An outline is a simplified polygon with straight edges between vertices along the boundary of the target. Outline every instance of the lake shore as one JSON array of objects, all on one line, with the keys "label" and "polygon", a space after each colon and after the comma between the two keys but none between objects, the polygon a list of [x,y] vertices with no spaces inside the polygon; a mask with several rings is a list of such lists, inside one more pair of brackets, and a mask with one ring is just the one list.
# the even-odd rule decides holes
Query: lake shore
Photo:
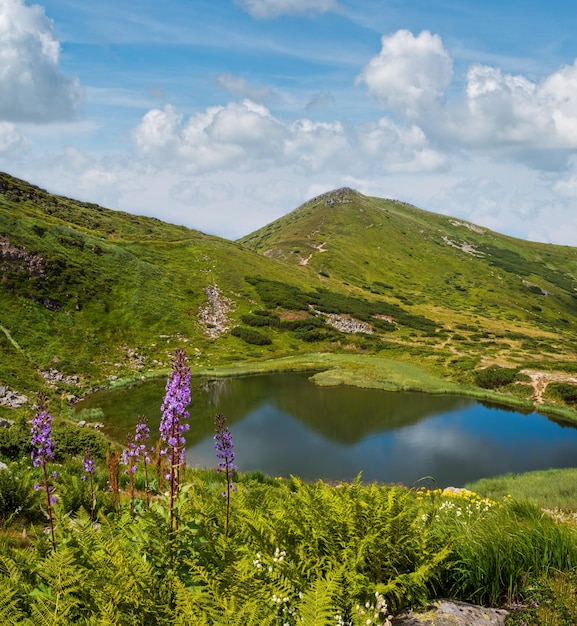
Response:
[{"label": "lake shore", "polygon": [[[446,394],[466,396],[480,401],[511,408],[524,413],[536,412],[563,421],[573,424],[577,423],[577,411],[569,408],[544,402],[538,403],[531,399],[517,397],[513,395],[448,381],[414,364],[402,361],[367,355],[323,353],[309,353],[271,359],[238,363],[207,368],[191,368],[191,376],[222,378],[258,374],[296,371],[300,372],[307,371],[314,372],[310,379],[317,385],[324,386],[345,385],[363,388],[381,389],[388,391],[407,391],[441,395]],[[113,382],[109,388],[115,388],[134,383],[135,378],[123,378]],[[168,370],[158,370],[138,379],[166,377]]]}]

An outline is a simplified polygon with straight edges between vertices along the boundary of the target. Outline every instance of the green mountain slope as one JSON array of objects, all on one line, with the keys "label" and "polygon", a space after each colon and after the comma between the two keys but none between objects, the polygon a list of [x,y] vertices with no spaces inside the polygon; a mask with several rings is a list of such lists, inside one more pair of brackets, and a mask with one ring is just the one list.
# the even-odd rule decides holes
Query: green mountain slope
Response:
[{"label": "green mountain slope", "polygon": [[516,240],[460,220],[423,211],[403,203],[364,196],[352,190],[344,189],[316,198],[290,214],[241,239],[241,243],[268,256],[316,273],[322,278],[329,276],[374,293],[457,312],[531,324],[557,332],[561,328],[576,330],[574,315],[577,311],[577,249]]},{"label": "green mountain slope", "polygon": [[[235,243],[151,218],[136,216],[53,195],[0,172],[0,385],[26,393],[47,384],[72,395],[117,377],[145,375],[168,367],[173,349],[185,346],[194,365],[205,366],[321,351],[411,361],[438,377],[474,385],[476,371],[489,364],[575,371],[572,361],[577,347],[577,249],[516,240],[450,217],[429,213],[396,201],[368,197],[346,188],[312,199],[298,209]],[[505,390],[525,398],[532,394],[527,383]]]}]

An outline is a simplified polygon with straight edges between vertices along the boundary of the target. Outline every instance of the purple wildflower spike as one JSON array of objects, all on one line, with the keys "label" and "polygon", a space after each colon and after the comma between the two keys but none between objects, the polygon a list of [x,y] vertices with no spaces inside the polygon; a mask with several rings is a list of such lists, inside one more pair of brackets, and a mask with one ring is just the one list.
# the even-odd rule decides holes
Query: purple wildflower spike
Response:
[{"label": "purple wildflower spike", "polygon": [[175,531],[177,524],[174,515],[174,504],[179,492],[180,472],[185,460],[185,443],[184,432],[189,429],[189,425],[183,422],[190,416],[186,409],[191,400],[190,389],[190,370],[187,364],[186,352],[182,349],[177,349],[175,353],[173,369],[167,381],[165,397],[161,408],[162,412],[160,427],[160,436],[167,446],[166,452],[170,458],[170,465],[167,477],[170,484],[169,494],[170,500],[170,529]]},{"label": "purple wildflower spike", "polygon": [[226,481],[226,490],[221,492],[226,501],[225,538],[228,537],[230,510],[230,497],[231,491],[237,491],[237,487],[233,484],[232,480],[233,472],[238,469],[234,463],[235,455],[233,448],[233,443],[232,436],[226,424],[226,420],[223,414],[218,414],[215,418],[215,426],[214,445],[218,460],[217,472],[224,472]]},{"label": "purple wildflower spike", "polygon": [[[48,517],[53,549],[56,550],[56,546],[52,510],[52,504],[56,503],[56,497],[53,493],[53,489],[50,483],[50,479],[47,468],[47,461],[54,461],[54,447],[52,439],[52,417],[46,407],[46,396],[42,393],[38,393],[38,409],[31,423],[31,441],[32,449],[31,456],[34,467],[42,467],[44,488],[46,499]],[[56,472],[52,471],[52,478],[56,478]]]}]

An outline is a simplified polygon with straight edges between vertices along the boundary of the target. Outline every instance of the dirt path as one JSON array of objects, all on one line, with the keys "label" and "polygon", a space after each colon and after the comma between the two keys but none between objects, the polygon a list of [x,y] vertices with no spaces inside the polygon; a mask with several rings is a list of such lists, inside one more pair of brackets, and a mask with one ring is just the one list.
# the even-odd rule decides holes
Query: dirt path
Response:
[{"label": "dirt path", "polygon": [[323,246],[326,246],[326,242],[323,242],[323,243],[319,245],[314,245],[313,243],[312,247],[317,251],[312,253],[306,258],[301,258],[299,262],[299,265],[304,266],[308,265],[309,262],[315,253],[322,253],[327,251],[325,247]]},{"label": "dirt path", "polygon": [[13,338],[7,328],[6,328],[0,324],[0,329],[6,336],[8,340],[13,346],[14,348],[23,354],[25,354],[24,351],[19,345]]},{"label": "dirt path", "polygon": [[554,382],[577,384],[577,378],[573,376],[570,376],[565,373],[559,372],[555,373],[531,370],[521,370],[520,373],[525,374],[531,378],[531,384],[534,390],[534,401],[535,405],[544,403],[543,396],[549,383]]}]

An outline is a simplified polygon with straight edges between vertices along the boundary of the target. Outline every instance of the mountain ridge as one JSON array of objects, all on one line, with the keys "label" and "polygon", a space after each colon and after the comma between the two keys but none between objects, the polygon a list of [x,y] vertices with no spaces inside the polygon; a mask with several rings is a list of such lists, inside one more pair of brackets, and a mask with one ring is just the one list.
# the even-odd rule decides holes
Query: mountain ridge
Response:
[{"label": "mountain ridge", "polygon": [[[121,377],[150,375],[169,366],[171,350],[185,346],[195,368],[315,352],[353,353],[413,362],[447,380],[474,385],[476,373],[488,365],[576,370],[572,364],[577,345],[577,248],[517,240],[453,217],[432,213],[399,201],[371,197],[347,187],[319,195],[284,216],[234,242],[149,217],[137,216],[52,194],[9,175],[0,173],[0,295],[4,304],[0,317],[0,385],[26,392],[47,386],[46,372],[56,368],[65,381],[77,375],[78,385],[51,382],[63,396],[72,396]],[[505,391],[528,399],[532,392],[526,383]]]}]

